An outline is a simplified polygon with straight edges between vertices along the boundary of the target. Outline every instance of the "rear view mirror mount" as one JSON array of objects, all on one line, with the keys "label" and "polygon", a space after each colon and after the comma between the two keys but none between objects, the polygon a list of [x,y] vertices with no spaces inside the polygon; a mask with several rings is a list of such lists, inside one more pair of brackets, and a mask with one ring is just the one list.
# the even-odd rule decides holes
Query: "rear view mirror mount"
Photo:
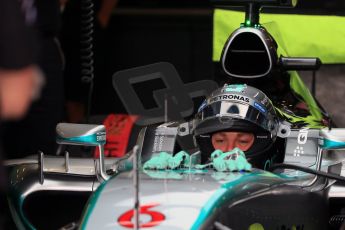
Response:
[{"label": "rear view mirror mount", "polygon": [[97,165],[97,169],[96,169],[99,180],[104,181],[109,180],[109,175],[106,173],[104,159],[104,145],[106,142],[106,130],[104,125],[79,124],[63,123],[59,123],[56,127],[57,136],[56,140],[58,144],[69,145],[95,146],[99,148],[99,161]]}]

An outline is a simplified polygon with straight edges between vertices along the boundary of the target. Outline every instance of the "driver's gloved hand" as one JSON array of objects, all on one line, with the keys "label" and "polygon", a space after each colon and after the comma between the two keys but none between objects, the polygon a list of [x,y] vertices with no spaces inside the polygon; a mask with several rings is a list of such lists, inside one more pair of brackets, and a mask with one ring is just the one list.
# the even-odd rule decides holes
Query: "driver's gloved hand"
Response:
[{"label": "driver's gloved hand", "polygon": [[168,165],[170,169],[174,169],[181,166],[181,167],[185,167],[189,165],[189,163],[190,157],[188,153],[184,151],[181,151],[176,154],[170,159],[169,160]]},{"label": "driver's gloved hand", "polygon": [[166,152],[161,152],[158,154],[152,157],[151,159],[144,163],[143,168],[146,169],[155,169],[159,170],[166,169],[174,169],[181,166],[182,167],[187,166],[189,163],[189,155],[186,151],[181,151],[179,152],[173,156],[170,154]]},{"label": "driver's gloved hand", "polygon": [[240,149],[239,148],[235,148],[231,151],[223,153],[221,150],[215,150],[211,155],[211,159],[213,166],[216,170],[221,172],[230,171],[251,171],[252,166],[251,165],[246,159],[244,152]]}]

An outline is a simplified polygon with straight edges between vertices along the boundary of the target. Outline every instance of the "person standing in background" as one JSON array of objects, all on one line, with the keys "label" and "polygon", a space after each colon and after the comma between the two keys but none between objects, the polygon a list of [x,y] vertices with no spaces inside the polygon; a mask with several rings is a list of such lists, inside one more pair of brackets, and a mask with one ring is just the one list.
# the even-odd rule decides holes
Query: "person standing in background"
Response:
[{"label": "person standing in background", "polygon": [[22,9],[26,10],[26,15],[30,15],[25,7],[29,1],[33,3],[36,10],[36,19],[32,24],[32,28],[35,32],[37,45],[37,64],[41,69],[45,77],[45,85],[42,91],[40,99],[33,103],[25,117],[19,121],[5,122],[4,141],[4,148],[7,158],[19,158],[34,154],[39,150],[43,151],[46,154],[55,154],[56,149],[55,136],[55,128],[57,123],[62,121],[63,117],[64,89],[63,91],[63,57],[57,37],[60,27],[60,5],[59,0],[21,0],[22,4]]},{"label": "person standing in background", "polygon": [[[38,97],[42,83],[42,77],[38,68],[35,64],[35,40],[32,32],[28,26],[36,17],[33,5],[27,4],[20,6],[18,1],[8,0],[1,0],[0,3],[0,89],[0,211],[0,229],[3,229],[3,222],[5,222],[5,212],[4,214],[6,199],[6,178],[2,163],[3,154],[1,145],[2,129],[1,122],[11,120],[19,119],[24,116],[33,100]],[[20,9],[25,6],[27,10],[25,15]]]},{"label": "person standing in background", "polygon": [[[1,0],[0,3],[0,64],[0,120],[19,119],[25,114],[32,100],[35,96],[36,91],[35,86],[39,86],[39,82],[41,78],[37,77],[39,73],[38,69],[35,64],[35,52],[36,44],[33,33],[28,26],[32,24],[36,17],[36,11],[33,5],[27,4],[20,6],[17,1]],[[27,11],[25,15],[20,9],[25,7]]]}]

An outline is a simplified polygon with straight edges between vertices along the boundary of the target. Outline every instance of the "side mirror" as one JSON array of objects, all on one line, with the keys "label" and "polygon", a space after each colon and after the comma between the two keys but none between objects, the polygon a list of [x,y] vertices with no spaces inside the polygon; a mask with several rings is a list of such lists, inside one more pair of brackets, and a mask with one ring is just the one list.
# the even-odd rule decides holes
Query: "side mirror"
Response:
[{"label": "side mirror", "polygon": [[55,141],[59,144],[70,145],[96,146],[99,148],[99,161],[97,171],[99,178],[104,181],[109,179],[109,177],[106,173],[104,159],[104,145],[106,142],[106,130],[104,125],[79,124],[65,123],[59,123],[56,127],[57,136]]},{"label": "side mirror", "polygon": [[326,128],[321,130],[320,131],[320,136],[323,138],[321,138],[319,143],[321,147],[321,148],[329,150],[334,149],[345,149],[345,128],[333,128],[329,130],[330,129]]}]

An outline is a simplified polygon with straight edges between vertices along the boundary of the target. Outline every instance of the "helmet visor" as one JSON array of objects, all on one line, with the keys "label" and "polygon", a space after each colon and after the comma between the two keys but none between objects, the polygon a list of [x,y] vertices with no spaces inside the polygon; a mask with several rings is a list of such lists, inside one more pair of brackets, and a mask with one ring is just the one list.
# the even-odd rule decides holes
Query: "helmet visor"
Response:
[{"label": "helmet visor", "polygon": [[[202,123],[204,121],[218,117],[220,123],[224,123],[224,126],[228,126],[226,124],[231,122],[233,117],[237,120],[245,120],[257,125],[264,129],[264,130],[271,131],[276,127],[275,123],[273,119],[268,117],[267,112],[264,106],[257,103],[255,107],[254,107],[249,104],[242,104],[238,102],[224,101],[219,101],[208,105],[205,107],[198,113],[196,118],[198,123]],[[226,128],[231,128],[230,126]]]}]

